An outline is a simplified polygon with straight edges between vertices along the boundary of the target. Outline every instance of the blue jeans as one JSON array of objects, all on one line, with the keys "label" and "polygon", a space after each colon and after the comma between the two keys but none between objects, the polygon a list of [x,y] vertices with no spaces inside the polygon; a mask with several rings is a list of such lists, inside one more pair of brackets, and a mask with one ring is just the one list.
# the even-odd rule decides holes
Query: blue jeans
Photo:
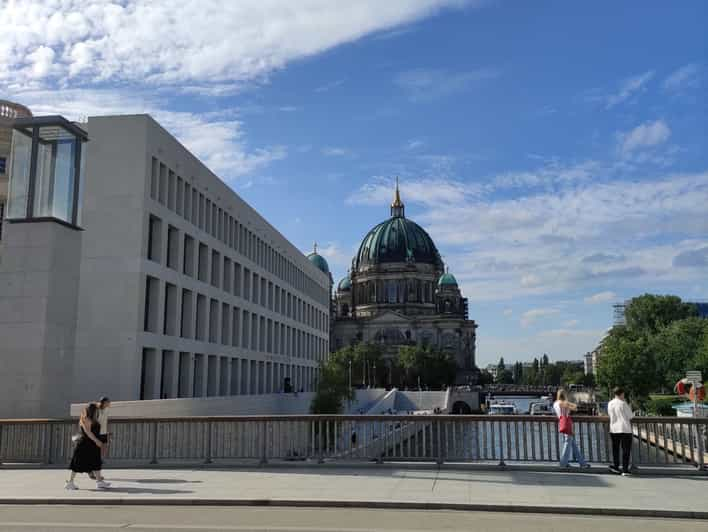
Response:
[{"label": "blue jeans", "polygon": [[578,462],[582,466],[586,464],[586,462],[573,435],[561,434],[562,438],[562,447],[560,461],[560,465],[564,467],[568,466],[571,459]]}]

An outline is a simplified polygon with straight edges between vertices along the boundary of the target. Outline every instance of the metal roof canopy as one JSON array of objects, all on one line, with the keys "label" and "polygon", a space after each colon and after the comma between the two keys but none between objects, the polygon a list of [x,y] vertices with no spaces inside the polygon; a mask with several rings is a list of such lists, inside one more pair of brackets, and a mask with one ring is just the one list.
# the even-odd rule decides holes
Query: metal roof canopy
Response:
[{"label": "metal roof canopy", "polygon": [[39,127],[54,127],[63,128],[84,142],[88,141],[88,133],[74,123],[59,115],[49,115],[43,116],[27,118],[19,118],[14,120],[13,128],[23,132],[31,134],[31,129],[36,126]]}]

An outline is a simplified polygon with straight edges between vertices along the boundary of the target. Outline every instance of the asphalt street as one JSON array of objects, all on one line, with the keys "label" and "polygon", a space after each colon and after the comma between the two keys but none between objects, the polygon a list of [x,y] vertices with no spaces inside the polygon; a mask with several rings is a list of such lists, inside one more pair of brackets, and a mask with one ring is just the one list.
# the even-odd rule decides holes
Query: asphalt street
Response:
[{"label": "asphalt street", "polygon": [[555,532],[609,532],[613,531],[634,532],[697,532],[708,531],[708,522],[693,520],[552,515],[532,514],[503,514],[491,512],[373,510],[366,509],[266,508],[124,506],[0,506],[0,531],[37,532],[84,530],[116,531],[120,530],[141,531],[171,530],[195,532],[219,531],[256,532],[358,532],[371,531],[394,532],[424,531]]}]

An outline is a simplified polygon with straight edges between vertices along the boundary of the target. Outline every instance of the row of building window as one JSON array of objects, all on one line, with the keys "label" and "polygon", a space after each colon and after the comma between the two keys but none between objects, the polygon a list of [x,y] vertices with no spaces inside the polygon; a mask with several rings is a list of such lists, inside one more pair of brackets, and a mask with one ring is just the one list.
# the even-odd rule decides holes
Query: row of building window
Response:
[{"label": "row of building window", "polygon": [[140,400],[265,394],[286,392],[290,388],[294,391],[310,391],[315,390],[318,372],[315,367],[225,356],[144,348],[142,354]]},{"label": "row of building window", "polygon": [[[186,233],[182,235],[179,229],[169,224],[165,236],[162,219],[152,214],[149,218],[148,233],[147,258],[166,267],[221,290],[226,293],[252,302],[272,311],[326,333],[329,329],[329,315],[256,272],[242,265],[238,262],[201,242]],[[163,234],[167,242],[163,247]]]},{"label": "row of building window", "polygon": [[[145,332],[189,339],[268,353],[318,361],[322,361],[326,356],[328,347],[326,339],[247,310],[229,304],[185,288],[180,288],[169,282],[164,283],[164,290],[161,296],[160,288],[161,280],[151,276],[146,276],[144,319],[143,327]],[[162,310],[162,321],[159,319]]]},{"label": "row of building window", "polygon": [[329,297],[327,288],[321,286],[299,268],[294,263],[263,240],[241,222],[228,213],[153,156],[151,166],[150,197],[228,247],[244,256],[279,279],[319,301],[326,301]]}]

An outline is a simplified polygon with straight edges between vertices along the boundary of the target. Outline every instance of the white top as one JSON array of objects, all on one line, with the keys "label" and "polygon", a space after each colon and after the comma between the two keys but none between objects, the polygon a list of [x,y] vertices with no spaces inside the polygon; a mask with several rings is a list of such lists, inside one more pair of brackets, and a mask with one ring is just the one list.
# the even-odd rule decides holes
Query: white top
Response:
[{"label": "white top", "polygon": [[632,433],[631,420],[633,418],[633,414],[631,408],[625,401],[618,398],[615,398],[608,403],[608,413],[610,420],[610,433]]},{"label": "white top", "polygon": [[[556,400],[553,404],[553,409],[557,417],[560,418],[563,414],[563,409],[561,406],[560,401]],[[565,414],[569,416],[569,412],[567,408]]]},{"label": "white top", "polygon": [[108,409],[98,409],[98,421],[100,425],[100,435],[108,435]]}]

